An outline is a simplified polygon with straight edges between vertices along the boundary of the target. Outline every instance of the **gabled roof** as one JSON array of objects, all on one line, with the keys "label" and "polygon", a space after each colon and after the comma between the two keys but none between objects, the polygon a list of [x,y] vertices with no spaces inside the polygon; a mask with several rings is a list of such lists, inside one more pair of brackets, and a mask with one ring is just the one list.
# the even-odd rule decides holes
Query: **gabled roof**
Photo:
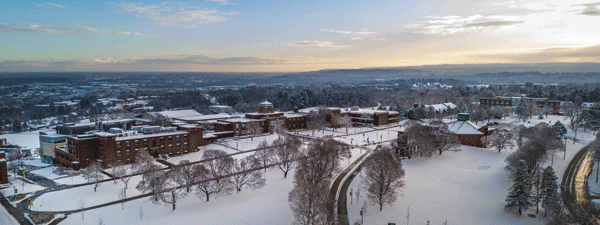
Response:
[{"label": "gabled roof", "polygon": [[483,135],[483,133],[479,131],[479,127],[470,121],[456,121],[449,124],[448,123],[448,128],[450,132],[457,134],[468,134],[479,135]]}]

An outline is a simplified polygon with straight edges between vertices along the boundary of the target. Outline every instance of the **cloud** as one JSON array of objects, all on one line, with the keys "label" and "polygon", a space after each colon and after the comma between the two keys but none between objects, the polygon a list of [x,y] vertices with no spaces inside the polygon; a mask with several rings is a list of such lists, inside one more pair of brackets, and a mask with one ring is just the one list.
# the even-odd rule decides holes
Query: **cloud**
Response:
[{"label": "cloud", "polygon": [[36,24],[9,24],[0,22],[0,33],[37,33],[42,34],[63,35],[68,34],[73,35],[77,35],[95,33],[101,33],[108,34],[111,32],[104,30],[100,30],[96,28],[91,27],[67,28],[59,28],[43,26]]},{"label": "cloud", "polygon": [[575,47],[559,47],[539,49],[525,50],[509,52],[503,52],[484,54],[473,55],[472,58],[487,59],[520,63],[552,62],[600,62],[600,45],[593,45],[595,46]]},{"label": "cloud", "polygon": [[228,0],[207,0],[205,1],[216,2],[222,5],[235,5],[235,3],[228,2],[230,1]]},{"label": "cloud", "polygon": [[36,6],[41,7],[51,8],[52,7],[62,8],[67,6],[69,5],[65,5],[53,3],[47,3],[45,4],[35,4]]},{"label": "cloud", "polygon": [[150,35],[142,34],[135,32],[119,31],[117,31],[116,34],[128,35],[141,36],[156,37],[156,35]]},{"label": "cloud", "polygon": [[65,60],[50,59],[30,60],[6,60],[0,61],[0,72],[38,71],[154,71],[177,70],[184,68],[210,66],[233,66],[237,65],[246,66],[254,66],[277,65],[286,64],[287,62],[283,60],[254,57],[212,57],[201,55],[182,55],[176,56],[146,59],[124,59],[104,58]]},{"label": "cloud", "polygon": [[[182,7],[175,9],[167,6],[167,4],[143,6],[139,4],[130,3],[125,5],[125,3],[120,5],[123,10],[136,13],[137,17],[149,19],[154,21],[158,24],[167,25],[192,26],[196,24],[204,24],[221,22],[226,21],[225,16],[237,15],[237,12],[219,12],[218,10],[210,9],[196,9],[199,7]],[[194,8],[194,10],[189,10],[186,8]]]},{"label": "cloud", "polygon": [[515,17],[503,16],[491,16],[473,15],[468,17],[454,16],[443,16],[445,17],[432,16],[426,17],[426,20],[420,23],[407,26],[407,28],[413,28],[420,29],[419,33],[435,35],[447,35],[467,33],[484,32],[490,30],[499,29],[499,28],[512,26],[524,23],[525,22]]},{"label": "cloud", "polygon": [[9,24],[0,22],[0,33],[33,33],[54,34],[62,34],[66,32],[67,31],[66,29],[58,28],[54,28],[50,27],[42,26],[35,24]]},{"label": "cloud", "polygon": [[596,2],[598,3],[583,4],[582,6],[586,7],[578,14],[582,15],[595,16],[600,16],[600,9],[596,8],[599,6],[600,6],[600,2]]},{"label": "cloud", "polygon": [[303,48],[307,48],[320,49],[329,50],[340,49],[349,47],[351,46],[345,45],[334,45],[334,42],[316,41],[310,41],[304,40],[306,41],[301,41],[291,42],[287,44],[287,46],[294,47]]},{"label": "cloud", "polygon": [[361,31],[352,31],[334,30],[320,29],[320,31],[334,33],[342,34],[347,35],[372,35],[376,33],[371,31],[370,31],[366,29],[362,29]]}]

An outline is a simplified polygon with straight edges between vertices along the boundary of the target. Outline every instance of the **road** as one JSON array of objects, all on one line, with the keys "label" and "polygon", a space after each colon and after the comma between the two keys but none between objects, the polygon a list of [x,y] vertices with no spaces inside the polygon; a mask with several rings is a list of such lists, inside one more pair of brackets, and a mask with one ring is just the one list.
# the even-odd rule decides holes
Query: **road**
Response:
[{"label": "road", "polygon": [[[561,194],[566,207],[575,218],[580,217],[585,213],[576,207],[580,204],[585,204],[590,202],[589,190],[587,186],[587,180],[592,168],[594,159],[593,152],[590,148],[590,144],[589,144],[583,148],[576,154],[567,167],[563,176],[561,186]],[[598,219],[598,215],[595,215],[595,224],[600,224],[600,220]]]}]

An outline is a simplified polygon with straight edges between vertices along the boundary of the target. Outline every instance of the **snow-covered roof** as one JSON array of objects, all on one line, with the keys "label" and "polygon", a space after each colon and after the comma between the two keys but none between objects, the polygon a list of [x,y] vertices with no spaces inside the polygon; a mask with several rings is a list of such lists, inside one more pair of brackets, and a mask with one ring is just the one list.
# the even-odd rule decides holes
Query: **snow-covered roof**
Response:
[{"label": "snow-covered roof", "polygon": [[236,118],[241,117],[237,115],[221,114],[215,114],[213,115],[207,115],[195,116],[183,117],[179,117],[180,120],[193,121],[199,121],[210,120],[223,119]]},{"label": "snow-covered roof", "polygon": [[261,103],[260,102],[259,106],[272,106],[273,104],[267,101],[265,101]]},{"label": "snow-covered roof", "polygon": [[483,133],[479,131],[479,127],[470,121],[456,121],[447,125],[450,132],[457,134],[467,134],[482,135]]},{"label": "snow-covered roof", "polygon": [[301,114],[288,112],[283,114],[285,115],[284,116],[288,118],[298,118],[306,116]]},{"label": "snow-covered roof", "polygon": [[436,111],[440,112],[444,111],[448,111],[448,110],[457,108],[457,106],[455,104],[451,103],[440,103],[442,104],[426,105],[425,104],[425,108],[427,108],[431,107]]},{"label": "snow-covered roof", "polygon": [[222,121],[231,123],[240,122],[245,123],[250,122],[256,122],[265,121],[262,119],[257,119],[241,118],[230,118],[232,119],[227,119]]},{"label": "snow-covered roof", "polygon": [[156,112],[159,114],[165,117],[173,118],[177,118],[194,117],[201,116],[203,115],[199,113],[194,110],[174,110],[170,111],[166,111]]}]

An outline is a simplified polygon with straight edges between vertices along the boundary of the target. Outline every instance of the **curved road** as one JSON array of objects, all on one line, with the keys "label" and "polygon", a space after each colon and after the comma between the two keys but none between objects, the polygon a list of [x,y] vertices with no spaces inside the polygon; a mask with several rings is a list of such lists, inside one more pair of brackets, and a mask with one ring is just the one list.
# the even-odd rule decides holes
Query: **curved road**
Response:
[{"label": "curved road", "polygon": [[[594,159],[593,154],[590,148],[590,143],[577,153],[568,165],[563,176],[561,184],[561,193],[563,201],[566,207],[574,217],[582,216],[582,212],[578,209],[577,205],[581,203],[588,203],[591,199],[588,192],[587,181],[592,168]],[[596,214],[595,220],[595,224],[600,224],[600,221]]]}]

